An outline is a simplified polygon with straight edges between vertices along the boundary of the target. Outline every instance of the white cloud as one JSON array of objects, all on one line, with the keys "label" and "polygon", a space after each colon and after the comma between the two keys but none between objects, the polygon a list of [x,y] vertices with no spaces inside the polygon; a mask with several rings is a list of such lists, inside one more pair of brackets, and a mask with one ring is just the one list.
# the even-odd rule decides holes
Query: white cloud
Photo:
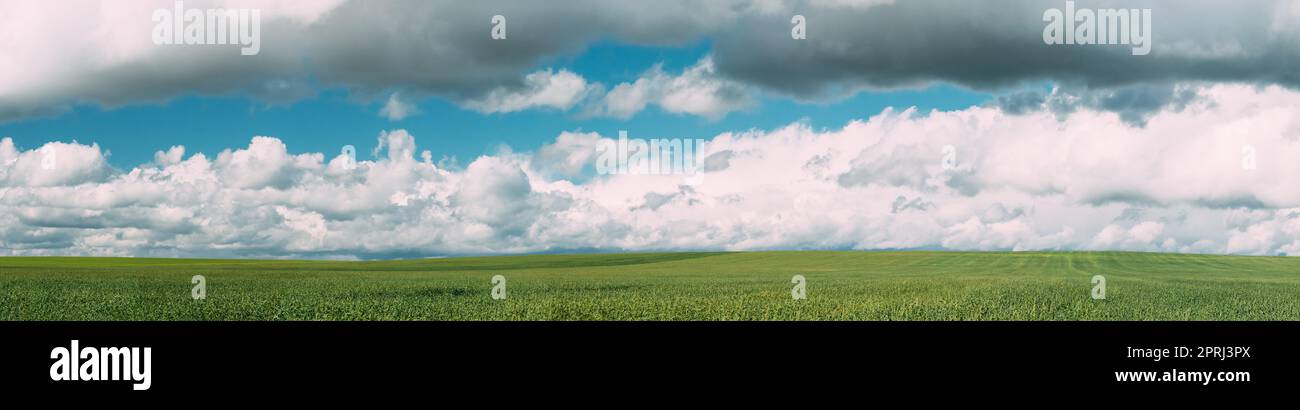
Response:
[{"label": "white cloud", "polygon": [[647,105],[654,104],[668,112],[690,114],[715,119],[720,118],[731,112],[753,105],[753,91],[743,85],[718,76],[711,57],[706,57],[676,76],[668,75],[659,64],[645,72],[635,82],[618,84],[604,96],[601,104],[595,107],[592,113],[620,118],[628,118],[645,109]]},{"label": "white cloud", "polygon": [[1163,223],[1152,221],[1144,221],[1127,228],[1117,224],[1111,224],[1102,229],[1094,238],[1091,248],[1098,249],[1110,249],[1155,250],[1160,243],[1156,241],[1165,227]]},{"label": "white cloud", "polygon": [[273,188],[284,189],[292,186],[301,171],[320,168],[321,154],[304,154],[296,156],[288,154],[286,146],[278,139],[267,137],[254,137],[247,149],[231,151],[227,149],[218,155],[215,166],[220,170],[218,176],[223,183],[231,187],[249,189]]},{"label": "white cloud", "polygon": [[578,133],[565,131],[561,133],[553,144],[544,144],[535,154],[530,164],[533,168],[547,176],[554,174],[564,177],[575,177],[580,175],[584,168],[592,164],[597,154],[598,146],[602,138],[598,133]]},{"label": "white cloud", "polygon": [[554,71],[550,69],[531,73],[525,76],[523,86],[517,88],[499,87],[491,91],[481,98],[469,101],[463,104],[467,107],[483,113],[504,113],[520,111],[533,108],[549,108],[567,111],[594,90],[583,77],[567,70]]},{"label": "white cloud", "polygon": [[[816,130],[799,123],[773,130],[720,134],[707,143],[704,155],[719,159],[707,167],[702,184],[686,185],[681,175],[591,175],[592,150],[604,137],[597,133],[567,133],[533,153],[502,152],[474,159],[462,170],[436,166],[404,129],[380,133],[374,159],[348,168],[340,156],[292,152],[275,137],[254,137],[246,147],[224,151],[212,159],[174,147],[157,153],[153,162],[126,171],[108,168],[97,145],[50,143],[69,168],[42,169],[38,160],[42,147],[21,149],[8,139],[0,140],[0,254],[38,254],[279,257],[283,256],[408,257],[450,254],[533,252],[563,249],[868,249],[935,248],[982,250],[1095,249],[1261,254],[1300,253],[1300,166],[1300,93],[1277,87],[1218,85],[1198,88],[1200,103],[1153,113],[1145,128],[1129,126],[1116,114],[1083,108],[1062,118],[1047,112],[1010,115],[993,106],[921,115],[913,110],[890,110],[835,130]],[[1242,168],[1242,144],[1256,147],[1256,169]],[[955,169],[943,168],[944,145],[956,148]]]},{"label": "white cloud", "polygon": [[399,121],[420,112],[417,106],[410,102],[406,101],[401,97],[400,93],[394,92],[389,97],[385,104],[381,109],[380,114],[383,117],[393,121]]},{"label": "white cloud", "polygon": [[0,167],[4,167],[0,174],[0,182],[12,184],[20,182],[27,186],[50,186],[73,185],[106,180],[113,172],[107,162],[106,153],[102,152],[97,144],[88,145],[78,144],[75,140],[71,143],[51,142],[35,150],[19,151],[10,137],[0,140]]},{"label": "white cloud", "polygon": [[136,102],[158,101],[189,92],[218,93],[240,90],[273,100],[303,91],[282,86],[290,71],[302,69],[302,60],[286,49],[274,45],[300,44],[304,39],[303,31],[342,4],[343,0],[191,0],[183,2],[186,8],[255,8],[261,11],[262,36],[269,38],[259,57],[240,58],[238,46],[163,47],[153,44],[151,32],[155,25],[151,14],[157,9],[174,9],[172,0],[134,1],[106,6],[94,0],[71,0],[54,7],[38,2],[0,2],[0,49],[6,50],[0,64],[0,120],[55,113],[65,110],[70,103],[92,102],[111,107]]}]

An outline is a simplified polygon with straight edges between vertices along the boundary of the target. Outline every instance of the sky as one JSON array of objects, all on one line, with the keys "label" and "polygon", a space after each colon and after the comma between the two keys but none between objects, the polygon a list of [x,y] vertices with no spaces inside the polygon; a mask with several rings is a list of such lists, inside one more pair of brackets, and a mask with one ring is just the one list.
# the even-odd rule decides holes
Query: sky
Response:
[{"label": "sky", "polygon": [[[780,249],[1109,250],[1261,255],[1300,255],[1300,23],[1300,1],[1076,1],[809,0],[616,2],[606,1],[193,1],[73,2],[55,8],[33,0],[0,3],[0,255],[67,255],[369,259],[517,253]],[[602,171],[599,163],[622,131],[634,139],[702,140],[698,170],[647,175]],[[170,44],[162,22],[176,10],[256,10],[256,44]],[[1084,44],[1085,33],[1071,30],[1076,44],[1050,43],[1051,11],[1134,9],[1131,44]]]}]

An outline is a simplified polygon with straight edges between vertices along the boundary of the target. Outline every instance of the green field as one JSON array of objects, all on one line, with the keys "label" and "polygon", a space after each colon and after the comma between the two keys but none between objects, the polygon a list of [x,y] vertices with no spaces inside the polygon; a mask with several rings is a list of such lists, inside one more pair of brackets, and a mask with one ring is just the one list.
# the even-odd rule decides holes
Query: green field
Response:
[{"label": "green field", "polygon": [[[898,252],[748,252],[513,256],[358,262],[28,257],[0,257],[0,319],[9,320],[1300,320],[1300,258],[1098,252],[1032,253]],[[791,278],[795,273],[807,277],[807,300],[791,300]],[[202,275],[207,279],[207,299],[191,299],[191,276]],[[1098,273],[1106,277],[1106,299],[1092,300],[1090,278]],[[495,301],[490,295],[494,274],[507,278],[507,299]]]}]

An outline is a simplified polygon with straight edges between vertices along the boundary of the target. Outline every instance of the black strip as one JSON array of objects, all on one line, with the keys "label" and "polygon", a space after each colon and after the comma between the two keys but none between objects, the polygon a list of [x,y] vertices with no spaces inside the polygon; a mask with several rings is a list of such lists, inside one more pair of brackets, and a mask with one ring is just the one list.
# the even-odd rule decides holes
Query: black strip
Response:
[{"label": "black strip", "polygon": [[[647,323],[243,322],[0,322],[6,391],[21,395],[96,393],[142,397],[188,396],[200,392],[254,393],[313,397],[377,393],[426,394],[431,387],[442,393],[571,391],[575,389],[648,394],[669,391],[723,392],[730,388],[758,394],[854,394],[867,387],[881,394],[892,388],[1022,390],[1079,394],[1093,388],[1146,392],[1176,390],[1234,393],[1262,389],[1289,389],[1296,385],[1300,322],[1055,322]],[[152,387],[147,391],[133,392],[130,382],[56,382],[49,379],[51,348],[68,346],[74,338],[84,347],[152,347]],[[1114,371],[1171,370],[1250,371],[1251,382],[1198,384],[1186,382],[1116,383]],[[1160,361],[1124,357],[1128,347],[1248,346],[1250,357],[1226,359],[1167,358]]]}]

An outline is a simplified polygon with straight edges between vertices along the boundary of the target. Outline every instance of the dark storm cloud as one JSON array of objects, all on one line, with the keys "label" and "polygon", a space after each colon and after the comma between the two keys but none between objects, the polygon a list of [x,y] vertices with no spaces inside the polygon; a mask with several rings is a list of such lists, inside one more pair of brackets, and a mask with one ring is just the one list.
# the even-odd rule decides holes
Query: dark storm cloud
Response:
[{"label": "dark storm cloud", "polygon": [[1300,86],[1300,38],[1293,24],[1300,15],[1291,3],[1275,1],[1077,1],[1076,8],[1152,8],[1152,48],[1149,55],[1134,56],[1130,45],[1047,45],[1043,39],[1045,9],[1065,9],[1065,1],[969,1],[909,0],[860,9],[793,7],[807,18],[807,40],[793,40],[790,35],[790,15],[747,16],[736,27],[718,34],[715,61],[721,74],[802,99],[833,97],[864,88],[882,89],[913,86],[941,81],[988,91],[1035,81],[1052,81],[1084,88],[1108,88],[1147,82],[1204,81],[1261,82]]},{"label": "dark storm cloud", "polygon": [[[92,103],[110,107],[133,102],[157,102],[185,94],[214,95],[245,93],[267,102],[285,102],[311,95],[320,87],[347,87],[360,100],[370,100],[392,91],[405,91],[407,96],[437,95],[461,102],[502,86],[507,89],[523,87],[523,75],[545,63],[576,54],[590,44],[602,40],[641,45],[673,45],[702,38],[705,32],[734,20],[731,4],[711,1],[644,2],[574,1],[504,1],[482,2],[399,0],[378,2],[347,1],[307,21],[292,14],[263,10],[261,51],[255,56],[242,56],[232,48],[220,46],[155,46],[147,40],[153,24],[149,18],[152,4],[133,4],[134,9],[100,18],[110,35],[95,35],[72,21],[49,29],[59,35],[14,44],[24,46],[0,56],[0,69],[20,67],[17,63],[37,63],[61,68],[48,73],[24,72],[39,81],[0,80],[0,120],[58,113],[72,103]],[[103,43],[98,49],[118,48],[117,38],[128,38],[125,44],[145,50],[128,58],[56,52],[66,46],[56,42]],[[491,39],[492,16],[506,16],[506,40]],[[88,14],[99,8],[95,2],[67,5]],[[58,13],[58,8],[30,10],[17,9],[27,14]],[[159,1],[155,6],[171,8],[172,1]],[[275,9],[289,9],[300,6],[279,4]],[[10,11],[0,3],[0,15]],[[10,44],[11,39],[0,39],[0,45]]]},{"label": "dark storm cloud", "polygon": [[[161,101],[185,94],[213,95],[244,93],[269,102],[286,102],[312,95],[323,87],[346,87],[362,102],[399,90],[408,99],[434,95],[463,103],[495,89],[521,89],[525,73],[574,56],[596,42],[670,46],[710,40],[717,74],[743,84],[806,101],[836,99],[864,89],[883,90],[946,82],[978,90],[997,91],[1051,82],[1070,90],[1111,90],[1139,84],[1175,84],[1189,81],[1300,84],[1300,6],[1288,1],[1077,1],[1077,8],[1152,8],[1153,37],[1150,55],[1134,56],[1130,45],[1081,46],[1043,44],[1044,10],[1065,7],[1065,1],[1010,0],[992,1],[899,0],[775,1],[752,2],[692,0],[668,1],[400,1],[347,1],[307,19],[268,12],[263,21],[261,54],[241,57],[233,48],[141,46],[145,52],[113,54],[122,41],[141,41],[148,33],[150,4],[132,12],[98,16],[102,27],[87,29],[82,22],[54,19],[29,38],[0,40],[7,50],[0,63],[0,95],[0,120],[59,113],[73,103],[113,105]],[[1119,92],[1093,106],[1131,113],[1125,121],[1140,122],[1144,112],[1177,99],[1172,94]],[[5,3],[0,12],[17,12],[26,21],[60,11]],[[792,40],[790,18],[797,13],[806,16],[807,40]],[[507,40],[490,38],[492,15],[507,16]],[[1011,110],[1034,108],[1032,95],[1002,105]],[[97,3],[73,3],[69,7],[93,14]],[[77,53],[69,44],[107,52]]]},{"label": "dark storm cloud", "polygon": [[[380,4],[352,1],[341,6],[309,29],[311,52],[322,79],[328,82],[357,87],[365,91],[404,88],[461,99],[476,97],[497,86],[520,86],[522,73],[549,59],[575,54],[593,42],[606,38],[638,44],[672,45],[698,38],[714,24],[727,20],[725,8],[717,8],[721,3],[698,1],[655,3],[592,1],[537,2],[531,1],[484,2],[408,1]],[[506,40],[497,40],[490,37],[491,16],[501,15],[506,18]]]}]

